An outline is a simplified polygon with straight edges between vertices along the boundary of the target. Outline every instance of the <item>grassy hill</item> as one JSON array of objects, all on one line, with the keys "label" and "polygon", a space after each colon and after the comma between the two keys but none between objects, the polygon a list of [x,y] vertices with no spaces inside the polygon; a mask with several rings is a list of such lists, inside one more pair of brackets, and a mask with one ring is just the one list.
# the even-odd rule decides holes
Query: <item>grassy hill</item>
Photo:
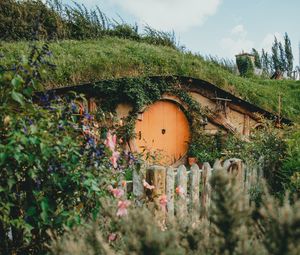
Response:
[{"label": "grassy hill", "polygon": [[[231,73],[211,62],[205,61],[202,57],[189,53],[184,53],[170,47],[158,46],[148,44],[114,37],[104,37],[103,39],[95,40],[74,41],[70,40],[50,43],[50,49],[53,53],[52,62],[58,66],[53,73],[49,74],[46,83],[46,87],[55,87],[78,84],[99,80],[126,77],[157,75],[178,75],[189,76],[202,79],[210,82],[238,96],[272,112],[276,112],[278,105],[278,95],[281,94],[283,102],[282,110],[284,116],[298,122],[300,121],[300,81],[279,81],[256,79],[245,79]],[[28,55],[29,50],[29,46],[28,42],[0,42],[0,53],[5,56],[0,59],[0,64],[10,65],[23,56]]]}]

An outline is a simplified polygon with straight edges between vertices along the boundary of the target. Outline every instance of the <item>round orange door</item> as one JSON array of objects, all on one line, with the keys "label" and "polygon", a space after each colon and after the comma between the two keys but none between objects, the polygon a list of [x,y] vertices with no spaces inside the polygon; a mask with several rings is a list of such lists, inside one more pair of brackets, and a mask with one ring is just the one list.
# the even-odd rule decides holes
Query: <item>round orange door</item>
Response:
[{"label": "round orange door", "polygon": [[138,119],[135,127],[136,137],[135,141],[137,151],[151,157],[155,156],[155,160],[164,165],[171,165],[180,159],[187,152],[190,133],[189,123],[185,115],[178,105],[169,101],[157,101],[146,109]]}]

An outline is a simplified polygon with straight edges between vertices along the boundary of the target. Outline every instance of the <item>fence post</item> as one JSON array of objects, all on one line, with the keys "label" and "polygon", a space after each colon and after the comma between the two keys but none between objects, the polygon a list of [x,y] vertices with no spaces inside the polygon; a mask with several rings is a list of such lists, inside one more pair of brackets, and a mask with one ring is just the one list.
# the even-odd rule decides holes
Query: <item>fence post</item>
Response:
[{"label": "fence post", "polygon": [[144,190],[143,181],[145,173],[145,166],[146,165],[143,164],[139,165],[139,169],[135,169],[134,167],[133,174],[133,188],[132,190],[134,198],[135,203],[139,206],[143,205],[142,204],[142,200],[144,196]]},{"label": "fence post", "polygon": [[172,217],[174,217],[174,205],[175,181],[175,177],[174,168],[170,167],[167,168],[166,179],[166,186],[167,204],[167,212],[168,216],[171,220]]},{"label": "fence post", "polygon": [[199,210],[199,192],[200,174],[200,170],[197,164],[193,164],[191,168],[191,202],[191,208],[192,216],[198,216]]},{"label": "fence post", "polygon": [[245,189],[246,187],[245,173],[243,163],[241,159],[234,158],[230,158],[232,159],[229,159],[224,162],[224,166],[227,172],[232,175],[235,176],[236,180],[236,181],[241,188]]},{"label": "fence post", "polygon": [[208,209],[210,205],[211,197],[211,186],[209,182],[212,172],[212,167],[211,169],[209,162],[208,164],[207,162],[203,164],[202,181],[203,188],[202,193],[201,206],[203,215],[206,216],[208,216]]},{"label": "fence post", "polygon": [[179,218],[183,218],[186,216],[187,212],[187,200],[186,202],[187,194],[187,171],[185,166],[183,165],[182,165],[178,168],[177,173],[177,183],[176,192],[178,196],[178,200],[176,208],[176,214],[177,214]]},{"label": "fence post", "polygon": [[149,167],[146,172],[146,180],[150,185],[154,185],[154,189],[152,190],[147,190],[146,194],[147,194],[150,200],[154,202],[154,213],[157,220],[161,228],[161,229],[165,229],[166,225],[166,207],[165,203],[166,195],[166,168],[162,166],[158,166],[154,165],[154,166]]}]

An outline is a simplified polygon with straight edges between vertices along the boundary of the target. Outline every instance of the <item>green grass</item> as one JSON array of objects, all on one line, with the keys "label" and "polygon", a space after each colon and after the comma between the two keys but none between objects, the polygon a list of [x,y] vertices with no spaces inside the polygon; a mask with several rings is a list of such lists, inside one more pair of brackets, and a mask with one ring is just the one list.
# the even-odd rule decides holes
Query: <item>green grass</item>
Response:
[{"label": "green grass", "polygon": [[[56,71],[50,74],[46,83],[46,87],[56,87],[83,83],[98,80],[125,77],[145,76],[152,75],[178,75],[189,76],[202,79],[210,82],[238,96],[272,112],[277,112],[278,104],[278,95],[281,94],[283,99],[283,115],[295,121],[300,121],[300,81],[279,81],[256,79],[246,79],[230,73],[210,62],[205,61],[202,57],[194,55],[190,53],[183,53],[168,47],[150,45],[129,40],[112,37],[106,37],[100,40],[71,41],[73,40],[50,43],[50,48],[53,53],[52,61],[57,65]],[[0,64],[10,65],[23,55],[28,55],[29,50],[27,42],[14,42],[12,43],[0,42],[0,51],[5,57],[0,60]]]}]

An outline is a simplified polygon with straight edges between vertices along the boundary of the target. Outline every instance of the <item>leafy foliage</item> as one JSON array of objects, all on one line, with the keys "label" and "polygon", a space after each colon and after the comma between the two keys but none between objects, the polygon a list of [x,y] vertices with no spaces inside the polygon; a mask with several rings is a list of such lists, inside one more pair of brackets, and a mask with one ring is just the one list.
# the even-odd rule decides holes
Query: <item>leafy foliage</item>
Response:
[{"label": "leafy foliage", "polygon": [[300,146],[299,148],[300,140],[300,130],[298,126],[296,126],[289,130],[286,138],[288,147],[287,150],[287,154],[283,161],[283,164],[281,169],[281,173],[285,180],[284,185],[286,185],[286,188],[297,194],[298,198],[300,194]]},{"label": "leafy foliage", "polygon": [[253,56],[254,54],[255,59],[254,63],[256,68],[257,68],[261,69],[262,67],[261,60],[259,54],[257,50],[253,48],[252,51]]},{"label": "leafy foliage", "polygon": [[197,132],[197,133],[193,138],[193,140],[189,147],[188,154],[191,157],[195,157],[199,163],[210,162],[208,163],[213,164],[215,160],[216,159],[221,157],[222,149],[222,135],[221,133],[217,133],[216,135],[205,134],[204,132]]},{"label": "leafy foliage", "polygon": [[[99,198],[104,195],[107,184],[117,179],[124,168],[113,169],[110,161],[111,151],[104,146],[101,132],[97,135],[92,131],[97,120],[88,114],[80,115],[78,102],[86,99],[80,96],[72,95],[68,98],[62,99],[58,97],[50,102],[47,94],[39,93],[37,98],[32,97],[37,90],[41,90],[41,80],[47,73],[47,69],[54,66],[48,61],[50,53],[47,44],[41,49],[33,45],[28,59],[12,68],[1,66],[0,81],[1,89],[0,96],[1,106],[0,119],[1,123],[0,146],[0,231],[1,238],[0,243],[1,254],[39,254],[45,250],[44,242],[48,236],[45,232],[49,229],[62,233],[64,228],[79,224],[85,219],[96,216],[99,212],[100,205]],[[103,124],[97,126],[97,130],[106,133],[106,128]],[[37,99],[40,103],[36,104]]]},{"label": "leafy foliage", "polygon": [[[279,41],[275,36],[270,55],[265,49],[262,49],[261,58],[261,66],[258,62],[254,64],[259,68],[263,68],[264,74],[270,77],[275,73],[280,74],[286,73],[288,77],[292,78],[293,64],[293,58],[294,60],[290,39],[287,33],[285,33],[284,38],[284,42]],[[256,57],[254,58],[259,59],[260,57],[256,49],[252,49],[253,53]]]},{"label": "leafy foliage", "polygon": [[266,179],[269,186],[273,194],[284,195],[286,179],[282,172],[283,162],[287,154],[287,145],[284,138],[284,131],[274,128],[272,123],[265,121],[262,127],[251,134],[250,141],[243,141],[238,137],[233,135],[229,135],[222,145],[222,155],[227,158],[235,157],[243,159],[246,164],[252,168],[261,169],[263,175]]},{"label": "leafy foliage", "polygon": [[182,87],[174,77],[168,81],[164,81],[159,79],[143,78],[134,79],[130,78],[125,78],[118,80],[94,82],[94,91],[100,95],[103,99],[101,103],[103,110],[113,112],[119,103],[128,103],[134,107],[126,119],[125,118],[124,126],[119,129],[118,133],[125,141],[129,141],[134,135],[134,130],[137,116],[140,110],[160,99],[165,95],[176,96],[187,109],[182,109],[186,115],[191,124],[192,142],[194,139],[192,138],[203,131],[199,128],[204,122],[207,109],[202,109],[199,105],[189,94],[186,89]]},{"label": "leafy foliage", "polygon": [[254,66],[249,56],[245,55],[241,55],[236,57],[236,61],[240,75],[244,77],[252,77],[254,74]]},{"label": "leafy foliage", "polygon": [[299,250],[299,231],[297,227],[299,223],[299,202],[292,205],[287,201],[282,205],[272,198],[268,193],[264,191],[263,202],[260,207],[255,207],[250,203],[246,194],[242,192],[234,177],[220,171],[214,174],[211,179],[212,191],[212,200],[209,221],[204,218],[187,217],[183,219],[176,216],[173,220],[168,221],[164,227],[159,224],[157,219],[149,209],[134,206],[126,217],[116,218],[115,202],[109,199],[103,209],[103,214],[94,222],[89,223],[72,231],[68,231],[63,237],[53,239],[50,248],[53,255],[66,254],[94,254],[105,247],[107,254],[236,254],[297,254]]}]

